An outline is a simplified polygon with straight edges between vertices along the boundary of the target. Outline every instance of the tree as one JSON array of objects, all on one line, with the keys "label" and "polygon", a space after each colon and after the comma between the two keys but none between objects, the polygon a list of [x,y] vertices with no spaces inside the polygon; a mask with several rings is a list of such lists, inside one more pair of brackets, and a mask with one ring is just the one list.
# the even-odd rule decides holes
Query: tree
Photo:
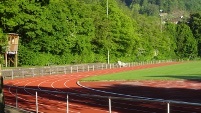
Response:
[{"label": "tree", "polygon": [[183,23],[179,23],[181,24],[178,24],[177,29],[177,48],[176,52],[179,57],[182,58],[194,58],[196,57],[198,52],[197,51],[197,41],[195,39],[189,26]]},{"label": "tree", "polygon": [[95,57],[94,59],[99,62],[105,62],[106,58],[106,54],[104,53],[107,53],[108,47],[107,49],[108,45],[108,38],[107,38],[109,30],[110,22],[107,17],[106,10],[106,0],[105,2],[103,1],[104,2],[99,2],[92,4],[92,12],[91,17],[93,18],[93,22],[95,29],[94,28],[95,34],[94,38],[93,36],[91,43],[93,53],[94,51]]},{"label": "tree", "polygon": [[144,16],[140,15],[136,18],[137,22],[139,36],[138,47],[137,49],[141,51],[136,51],[136,53],[139,59],[142,60],[162,59],[171,58],[172,55],[170,55],[171,51],[170,53],[171,49],[170,48],[171,42],[169,38],[165,33],[161,33],[160,30],[160,19],[156,17]]},{"label": "tree", "polygon": [[5,34],[3,32],[1,28],[0,29],[0,64],[4,63],[3,62],[3,59],[1,55],[5,53],[7,44],[7,38]]},{"label": "tree", "polygon": [[201,56],[201,12],[197,12],[199,13],[195,13],[191,14],[189,22],[189,25],[192,31],[194,36],[196,39],[198,43],[198,55]]},{"label": "tree", "polygon": [[[160,20],[158,14],[159,9],[163,8],[165,12],[182,9],[180,6],[183,1],[173,0],[133,0],[130,9],[124,4],[121,3],[126,1],[127,5],[131,3],[131,0],[109,0],[109,15],[107,15],[106,10],[107,9],[106,0],[30,0],[2,0],[0,3],[0,13],[1,17],[0,26],[2,32],[7,33],[11,32],[20,34],[19,54],[19,64],[24,65],[44,65],[48,63],[61,64],[68,64],[73,62],[80,63],[88,63],[96,61],[103,62],[107,61],[107,51],[110,50],[111,62],[116,62],[117,59],[131,61],[138,59],[139,60],[164,59],[166,58],[175,57],[174,50],[176,51],[178,55],[182,55],[185,51],[179,50],[176,44],[180,44],[178,40],[183,40],[180,36],[176,38],[178,35],[176,30],[184,34],[183,30],[170,24],[166,26],[168,28],[163,30],[163,33],[160,32]],[[197,21],[197,16],[194,15],[189,23],[197,41],[199,40],[200,34],[197,30],[200,31],[199,26],[200,21]],[[186,55],[180,57],[195,56],[194,51],[189,49],[195,47],[187,45],[189,51],[185,50]],[[190,37],[187,42],[193,43]],[[193,53],[193,56],[188,54]],[[187,38],[185,35],[181,36]]]},{"label": "tree", "polygon": [[193,12],[200,11],[201,10],[200,3],[201,5],[201,0],[183,0],[184,4],[185,4],[186,10]]},{"label": "tree", "polygon": [[176,32],[177,25],[173,23],[167,22],[165,25],[165,31],[162,33],[169,39],[170,43],[168,46],[168,48],[170,51],[169,52],[169,56],[171,56],[171,58],[177,58],[175,52],[177,48],[176,42],[177,36],[177,30]]},{"label": "tree", "polygon": [[1,29],[0,30],[0,112],[3,113],[4,113],[5,101],[4,100],[3,85],[3,76],[1,74],[1,66],[3,62],[3,60],[1,54],[4,53],[5,53],[5,47],[7,43],[7,39],[5,35],[3,33]]},{"label": "tree", "polygon": [[134,17],[139,15],[140,7],[140,5],[138,4],[131,4],[130,8],[131,7],[132,16]]},{"label": "tree", "polygon": [[71,12],[70,13],[71,16],[68,16],[68,22],[74,25],[68,27],[73,27],[73,31],[71,31],[71,35],[74,41],[73,40],[74,45],[69,49],[71,49],[71,53],[76,56],[77,59],[74,59],[78,62],[76,63],[86,62],[90,62],[94,61],[94,57],[92,52],[90,51],[92,50],[91,43],[92,39],[95,35],[95,28],[94,23],[93,25],[94,19],[90,17],[92,13],[91,10],[91,6],[90,4],[86,4],[83,2],[75,2],[67,5],[69,5],[68,9],[69,8]]}]

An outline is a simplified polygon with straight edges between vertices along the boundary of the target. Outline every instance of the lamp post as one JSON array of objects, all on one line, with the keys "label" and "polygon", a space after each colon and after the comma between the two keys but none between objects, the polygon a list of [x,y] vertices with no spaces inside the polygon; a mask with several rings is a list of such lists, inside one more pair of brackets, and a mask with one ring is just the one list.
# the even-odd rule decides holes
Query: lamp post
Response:
[{"label": "lamp post", "polygon": [[[107,57],[109,57],[107,59],[107,63],[110,64],[110,51],[109,51],[109,47],[108,47],[108,53],[107,53]],[[108,21],[108,0],[107,0],[107,21]],[[107,34],[109,34],[107,33]],[[109,36],[107,35],[107,36]],[[107,32],[108,32],[108,31]]]},{"label": "lamp post", "polygon": [[160,26],[161,28],[160,29],[162,34],[162,17],[163,15],[162,14],[163,10],[160,10],[160,15],[161,19]]},{"label": "lamp post", "polygon": [[108,0],[107,1],[107,19],[108,17]]}]

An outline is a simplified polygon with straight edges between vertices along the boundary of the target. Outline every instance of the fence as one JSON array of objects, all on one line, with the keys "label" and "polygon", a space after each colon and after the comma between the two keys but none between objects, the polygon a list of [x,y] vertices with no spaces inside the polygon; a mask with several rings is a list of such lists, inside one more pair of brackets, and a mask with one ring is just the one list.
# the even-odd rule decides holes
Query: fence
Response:
[{"label": "fence", "polygon": [[[78,96],[83,97],[96,98],[108,100],[108,112],[111,113],[112,113],[112,101],[119,101],[117,102],[127,101],[127,103],[132,104],[132,102],[143,102],[143,104],[148,103],[152,104],[155,103],[161,105],[162,102],[164,106],[161,108],[164,109],[159,112],[164,111],[162,112],[166,111],[166,113],[170,113],[171,109],[170,105],[179,105],[183,106],[183,105],[187,105],[188,107],[184,106],[184,107],[182,107],[181,111],[175,110],[178,113],[182,112],[180,113],[187,112],[184,110],[188,110],[190,109],[192,111],[186,111],[189,112],[198,113],[199,111],[198,107],[199,108],[201,109],[201,103],[192,103],[180,101],[167,100],[161,99],[150,98],[142,97],[129,98],[123,97],[118,97],[104,96],[88,94],[73,93],[69,92],[62,92],[47,90],[41,90],[29,88],[19,87],[15,87],[16,90],[15,99],[15,107],[18,108],[19,108],[18,103],[20,98],[18,98],[18,90],[22,89],[25,90],[30,90],[35,92],[35,112],[38,113],[39,111],[39,106],[38,97],[41,95],[38,95],[38,92],[49,93],[52,95],[53,94],[60,94],[65,95],[66,103],[66,113],[69,113],[69,96]],[[155,113],[160,111],[147,111],[149,112],[153,112]],[[154,107],[156,108],[151,109],[154,110],[159,108]],[[8,86],[10,87],[14,87],[15,86]],[[188,106],[193,106],[195,107],[190,107]],[[143,112],[147,112],[146,110]],[[195,111],[193,110],[194,108],[195,110]],[[123,107],[122,105],[121,107]],[[174,111],[173,109],[172,111]]]},{"label": "fence", "polygon": [[[12,69],[2,70],[2,75],[5,79],[10,78],[12,79],[21,77],[36,76],[40,76],[56,74],[64,74],[78,72],[92,71],[97,70],[110,69],[114,68],[118,68],[122,67],[118,65],[118,63],[107,64],[103,63],[99,63],[95,64],[84,64],[80,65],[62,66],[48,66],[42,67],[24,68],[18,68]],[[157,61],[148,61],[138,62],[126,63],[127,68],[128,67],[140,65],[150,64],[154,64],[168,62],[172,62],[172,60],[161,60]]]}]

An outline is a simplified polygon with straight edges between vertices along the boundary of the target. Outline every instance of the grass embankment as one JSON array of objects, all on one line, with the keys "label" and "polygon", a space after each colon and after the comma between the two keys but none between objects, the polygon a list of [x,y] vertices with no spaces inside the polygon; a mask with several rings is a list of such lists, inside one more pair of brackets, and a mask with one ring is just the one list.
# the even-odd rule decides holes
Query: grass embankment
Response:
[{"label": "grass embankment", "polygon": [[138,70],[124,72],[112,74],[103,75],[99,76],[95,76],[82,79],[81,81],[94,81],[111,80],[177,80],[181,79],[186,80],[200,81],[201,83],[201,61],[198,61],[194,62],[189,62],[178,64],[171,65],[167,66],[151,68]]}]

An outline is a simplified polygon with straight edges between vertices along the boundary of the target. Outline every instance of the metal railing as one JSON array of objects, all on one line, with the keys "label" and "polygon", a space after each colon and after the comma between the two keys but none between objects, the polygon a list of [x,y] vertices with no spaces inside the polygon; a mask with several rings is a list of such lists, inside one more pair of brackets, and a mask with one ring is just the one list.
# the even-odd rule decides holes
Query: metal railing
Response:
[{"label": "metal railing", "polygon": [[[115,68],[119,68],[122,67],[117,64],[119,63],[104,64],[106,63],[99,63],[95,64],[87,64],[77,65],[59,66],[48,66],[40,67],[26,68],[22,68],[10,69],[2,70],[2,76],[6,79],[12,78],[11,79],[22,77],[21,78],[33,76],[33,77],[36,76],[53,75],[54,74],[64,74],[78,72],[82,72],[98,70],[109,69]],[[159,60],[155,61],[150,61],[136,62],[126,63],[127,65],[125,66],[130,67],[139,65],[154,64],[168,62],[172,62],[172,60]]]},{"label": "metal railing", "polygon": [[[171,108],[170,105],[186,105],[193,106],[197,109],[201,109],[201,103],[193,103],[181,101],[168,100],[162,99],[151,98],[141,97],[133,97],[135,98],[127,97],[119,97],[105,96],[89,94],[84,94],[68,92],[64,92],[47,90],[44,89],[42,90],[31,88],[18,87],[6,85],[6,87],[10,87],[15,88],[16,92],[15,97],[15,106],[18,110],[19,108],[18,103],[20,98],[18,98],[18,90],[22,89],[25,90],[29,90],[33,92],[34,90],[35,94],[35,109],[36,113],[40,112],[39,111],[39,105],[38,98],[40,95],[39,96],[38,92],[42,93],[51,94],[62,94],[67,96],[65,96],[66,102],[66,112],[69,113],[69,96],[75,96],[92,98],[96,98],[108,100],[108,112],[111,113],[112,113],[112,101],[127,101],[127,103],[136,102],[146,102],[150,104],[152,103],[156,103],[160,105],[161,105],[161,102],[164,105],[166,105],[166,112],[169,113],[170,113]],[[192,109],[192,112],[197,113],[197,112]],[[155,108],[153,109],[157,109],[159,108]],[[186,111],[182,111],[180,112],[184,112]],[[32,96],[34,96],[33,94]],[[183,110],[182,108],[181,110]],[[152,112],[154,112],[153,110]]]}]

